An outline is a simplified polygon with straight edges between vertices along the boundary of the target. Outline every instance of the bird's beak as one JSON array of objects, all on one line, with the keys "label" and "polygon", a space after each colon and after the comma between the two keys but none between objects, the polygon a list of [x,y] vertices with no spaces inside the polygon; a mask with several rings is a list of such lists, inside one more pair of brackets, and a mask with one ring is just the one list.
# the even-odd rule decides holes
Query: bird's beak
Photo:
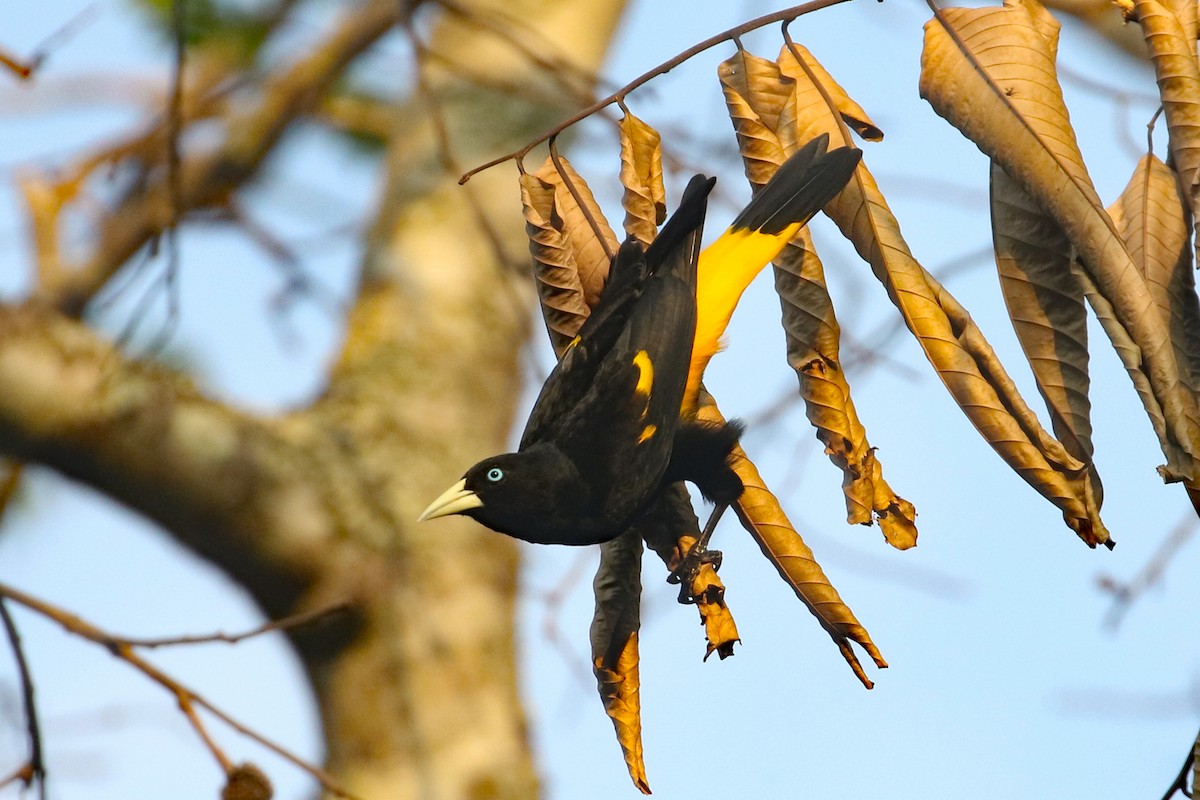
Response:
[{"label": "bird's beak", "polygon": [[468,510],[483,506],[483,501],[473,492],[465,488],[465,479],[456,483],[431,503],[418,518],[418,522],[454,514],[460,514]]}]

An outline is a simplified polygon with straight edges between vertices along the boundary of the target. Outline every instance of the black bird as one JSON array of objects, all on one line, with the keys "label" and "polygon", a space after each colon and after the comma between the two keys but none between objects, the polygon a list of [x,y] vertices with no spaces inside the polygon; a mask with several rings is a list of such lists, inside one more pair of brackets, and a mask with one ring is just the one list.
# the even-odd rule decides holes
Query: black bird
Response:
[{"label": "black bird", "polygon": [[716,507],[701,539],[705,543],[722,511],[740,496],[743,486],[727,460],[743,429],[737,420],[718,427],[695,420],[695,400],[703,370],[744,287],[814,213],[842,189],[860,158],[859,151],[845,147],[826,153],[826,135],[806,145],[785,163],[701,259],[700,244],[707,198],[716,180],[698,175],[688,184],[678,209],[645,252],[636,240],[627,240],[618,251],[599,301],[547,380],[533,408],[516,452],[481,460],[422,513],[418,521],[462,513],[495,530],[533,543],[583,545],[608,541],[624,532],[663,487],[680,480],[692,481]]}]

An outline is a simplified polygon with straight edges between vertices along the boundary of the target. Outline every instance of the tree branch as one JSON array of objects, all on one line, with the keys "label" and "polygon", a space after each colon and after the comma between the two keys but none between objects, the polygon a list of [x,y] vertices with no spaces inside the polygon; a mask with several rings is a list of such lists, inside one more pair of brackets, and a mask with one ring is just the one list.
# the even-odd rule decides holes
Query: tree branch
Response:
[{"label": "tree branch", "polygon": [[[176,174],[178,213],[224,203],[230,194],[252,178],[288,127],[301,116],[316,108],[330,87],[353,60],[419,4],[419,0],[373,0],[347,14],[330,35],[289,68],[275,73],[252,102],[232,105],[236,109],[223,120],[224,138],[211,150],[198,154],[181,154]],[[169,226],[174,216],[171,187],[162,176],[146,184],[136,180],[108,212],[95,221],[96,241],[93,250],[74,264],[61,264],[59,279],[49,286],[38,287],[40,299],[75,316],[121,265]],[[154,162],[142,166],[144,176],[154,175]],[[158,152],[155,157],[162,160],[167,154]]]},{"label": "tree branch", "polygon": [[163,367],[126,360],[89,329],[33,304],[18,308],[0,308],[0,453],[43,463],[106,493],[170,529],[180,541],[250,587],[273,618],[291,612],[302,591],[336,551],[335,535],[347,525],[338,504],[328,500],[331,485],[353,483],[333,476],[337,470],[350,470],[323,432],[296,419],[286,422],[252,417],[202,396],[189,382]]}]

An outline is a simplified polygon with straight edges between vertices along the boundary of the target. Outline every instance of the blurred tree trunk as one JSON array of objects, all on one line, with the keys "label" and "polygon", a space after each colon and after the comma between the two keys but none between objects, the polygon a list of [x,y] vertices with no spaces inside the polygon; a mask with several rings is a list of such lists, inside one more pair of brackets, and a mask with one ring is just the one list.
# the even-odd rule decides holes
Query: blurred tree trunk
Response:
[{"label": "blurred tree trunk", "polygon": [[[387,172],[342,350],[320,399],[283,417],[257,417],[201,395],[183,373],[129,360],[73,316],[131,254],[165,225],[165,187],[149,188],[111,214],[123,222],[99,235],[85,270],[71,271],[43,248],[38,253],[42,276],[63,280],[23,305],[0,307],[0,453],[50,465],[141,511],[241,583],[272,618],[348,599],[354,607],[353,619],[292,635],[313,684],[324,724],[328,769],[362,798],[530,798],[538,786],[518,693],[514,630],[518,556],[514,543],[460,518],[419,526],[413,522],[423,506],[480,456],[504,450],[521,386],[519,355],[531,329],[532,297],[517,186],[511,166],[496,168],[459,187],[458,170],[513,149],[580,104],[592,88],[582,76],[597,70],[623,7],[621,0],[461,0],[437,12],[423,89],[399,107],[387,155]],[[233,172],[184,155],[182,198],[189,208],[215,204],[251,177],[284,126],[262,126],[260,147]],[[380,14],[375,37],[399,3],[366,5],[360,15]],[[299,115],[318,101],[298,90],[284,93]],[[241,141],[260,133],[244,125]]]}]

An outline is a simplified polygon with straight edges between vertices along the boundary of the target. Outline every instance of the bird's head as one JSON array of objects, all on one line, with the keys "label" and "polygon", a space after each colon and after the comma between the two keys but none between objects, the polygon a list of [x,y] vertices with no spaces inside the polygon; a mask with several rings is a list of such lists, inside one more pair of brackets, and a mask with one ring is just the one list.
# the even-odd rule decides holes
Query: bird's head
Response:
[{"label": "bird's head", "polygon": [[481,461],[469,469],[462,478],[431,503],[419,517],[418,522],[456,514],[468,516],[496,531],[527,540],[535,540],[537,531],[550,511],[562,474],[542,453],[536,451],[498,455]]},{"label": "bird's head", "polygon": [[541,442],[522,451],[487,458],[471,467],[460,480],[431,503],[417,520],[422,521],[455,514],[465,515],[498,532],[535,543],[582,544],[578,523],[581,510],[589,503],[590,488],[580,480],[576,467],[555,447]]}]

